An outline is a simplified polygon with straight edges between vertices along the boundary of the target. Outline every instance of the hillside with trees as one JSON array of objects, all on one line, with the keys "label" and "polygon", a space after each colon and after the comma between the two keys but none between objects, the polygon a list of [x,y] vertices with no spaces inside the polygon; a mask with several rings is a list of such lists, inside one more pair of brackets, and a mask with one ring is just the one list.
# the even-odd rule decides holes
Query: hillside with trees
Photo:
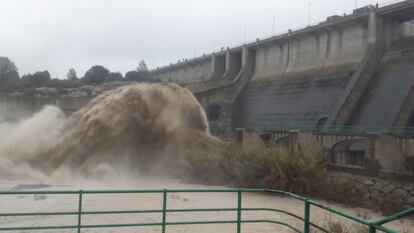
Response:
[{"label": "hillside with trees", "polygon": [[0,92],[6,93],[19,92],[29,92],[34,89],[44,87],[62,89],[66,89],[75,88],[83,86],[95,86],[113,82],[140,82],[151,83],[160,82],[160,80],[156,80],[151,77],[145,61],[141,60],[138,65],[136,70],[129,71],[125,74],[125,78],[120,72],[113,72],[101,65],[95,65],[85,72],[85,73],[82,77],[78,77],[76,70],[74,68],[70,68],[65,78],[63,79],[52,78],[48,70],[38,71],[32,74],[25,74],[20,76],[18,69],[14,62],[7,57],[0,57]]}]

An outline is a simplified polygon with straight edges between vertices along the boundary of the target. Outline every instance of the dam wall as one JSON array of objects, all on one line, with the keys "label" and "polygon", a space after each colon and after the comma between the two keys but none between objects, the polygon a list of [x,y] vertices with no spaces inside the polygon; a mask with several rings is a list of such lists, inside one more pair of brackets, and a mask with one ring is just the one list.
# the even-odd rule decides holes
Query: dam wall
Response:
[{"label": "dam wall", "polygon": [[367,47],[367,26],[358,22],[352,22],[341,27],[333,28],[317,33],[311,33],[299,36],[291,37],[290,40],[277,42],[268,45],[264,44],[256,49],[256,71],[253,76],[252,80],[267,79],[274,79],[296,77],[306,75],[306,76],[325,75],[335,72],[346,72],[352,70],[353,66],[361,60]]},{"label": "dam wall", "polygon": [[0,95],[0,121],[12,122],[16,122],[22,119],[27,118],[31,116],[35,113],[39,111],[45,106],[49,105],[53,105],[59,107],[67,116],[74,112],[86,105],[92,97],[88,96],[74,97],[50,96],[45,97],[23,96],[4,95]]},{"label": "dam wall", "polygon": [[157,72],[152,72],[152,78],[159,79],[163,82],[188,83],[204,81],[210,79],[214,72],[213,65],[213,60],[212,56],[205,56],[198,59],[192,61],[180,63],[173,65],[169,67],[165,67],[156,71]]},{"label": "dam wall", "polygon": [[[383,66],[394,49],[400,44],[400,51],[411,53],[409,42],[414,34],[413,12],[414,8],[414,0],[405,0],[394,4],[379,6],[370,5],[354,10],[353,14],[340,16],[336,15],[328,17],[326,21],[263,39],[217,52],[210,56],[210,78],[202,81],[196,76],[184,82],[177,82],[193,91],[196,96],[201,96],[203,106],[207,108],[211,104],[221,105],[228,104],[228,96],[239,82],[235,81],[242,74],[246,75],[243,66],[239,66],[244,49],[250,50],[254,57],[249,61],[253,70],[250,76],[243,79],[247,81],[232,103],[232,128],[241,128],[254,129],[260,133],[286,126],[323,128],[328,131],[333,127],[355,126],[366,125],[368,120],[360,120],[362,114],[371,112],[375,108],[365,104],[374,85],[382,80],[386,80],[382,85],[388,90],[377,88],[383,97],[368,101],[376,107],[375,113],[386,112],[386,107],[380,104],[382,99],[386,98],[395,88],[405,87],[404,94],[400,93],[399,97],[391,96],[391,102],[396,101],[395,108],[387,120],[378,120],[373,126],[389,127],[400,126],[407,127],[411,121],[411,114],[414,95],[411,91],[411,73],[399,75],[397,71],[402,60],[393,64],[391,70],[383,77],[377,78],[379,68]],[[186,66],[191,67],[198,62],[202,64],[203,58],[198,58],[187,62],[153,70],[152,74],[156,77],[161,73],[166,76],[175,74],[177,69],[184,70]],[[225,68],[223,75],[217,75],[215,61],[220,56]],[[399,84],[390,85],[393,76],[400,76],[395,79]],[[411,65],[401,65],[407,68]]]}]

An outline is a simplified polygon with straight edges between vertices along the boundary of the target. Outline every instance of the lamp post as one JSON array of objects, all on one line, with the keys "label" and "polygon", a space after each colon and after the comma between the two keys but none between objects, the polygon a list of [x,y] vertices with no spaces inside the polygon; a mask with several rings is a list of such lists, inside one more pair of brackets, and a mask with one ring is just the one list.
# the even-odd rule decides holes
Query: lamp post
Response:
[{"label": "lamp post", "polygon": [[308,20],[308,24],[310,27],[311,21],[311,7],[312,3],[310,2],[309,1],[309,5]]},{"label": "lamp post", "polygon": [[246,37],[247,29],[247,25],[244,25],[244,44],[246,44]]},{"label": "lamp post", "polygon": [[273,16],[273,20],[272,31],[272,36],[276,35],[275,34],[275,16]]}]

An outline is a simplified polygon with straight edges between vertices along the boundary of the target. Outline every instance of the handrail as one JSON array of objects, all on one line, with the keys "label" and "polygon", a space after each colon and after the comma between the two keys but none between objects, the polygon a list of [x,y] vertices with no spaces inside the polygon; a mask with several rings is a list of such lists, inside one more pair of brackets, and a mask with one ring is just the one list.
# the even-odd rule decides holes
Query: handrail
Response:
[{"label": "handrail", "polygon": [[[414,213],[414,208],[404,211],[377,221],[369,221],[345,212],[295,194],[279,190],[267,189],[161,189],[139,189],[137,190],[65,190],[23,191],[19,190],[5,191],[0,191],[0,197],[6,195],[31,195],[35,194],[54,195],[70,194],[79,196],[78,211],[62,212],[42,212],[20,213],[0,213],[0,217],[39,216],[54,216],[67,215],[78,216],[78,220],[77,224],[68,225],[38,226],[14,226],[0,227],[0,231],[14,231],[37,230],[60,229],[77,229],[79,233],[82,229],[93,228],[112,228],[131,227],[158,226],[162,227],[162,232],[166,233],[167,226],[176,225],[226,224],[237,224],[237,233],[241,232],[242,223],[269,223],[287,227],[298,233],[310,233],[310,226],[317,228],[323,232],[329,233],[329,230],[310,221],[311,207],[317,207],[360,224],[369,227],[371,233],[375,233],[377,229],[387,233],[396,233],[395,231],[382,226],[384,224],[404,217]],[[162,194],[162,209],[142,210],[97,211],[83,211],[82,195],[129,194],[149,194]],[[167,209],[168,193],[237,193],[237,208],[209,208],[187,209]],[[304,218],[288,211],[274,208],[242,208],[242,195],[245,193],[269,193],[282,195],[304,202]],[[82,223],[82,216],[87,215],[129,214],[144,214],[147,213],[162,213],[162,222],[125,223],[121,224],[95,224],[91,225]],[[219,212],[224,211],[237,213],[237,218],[233,220],[193,221],[181,221],[171,222],[167,220],[167,213],[182,212],[214,212]],[[300,230],[296,227],[288,223],[274,220],[254,219],[245,220],[241,218],[244,211],[263,211],[288,215],[303,222],[303,230]]]},{"label": "handrail", "polygon": [[382,3],[378,3],[379,8],[380,7],[383,7],[393,5],[401,2],[405,2],[407,0],[391,0],[393,1],[389,1]]},{"label": "handrail", "polygon": [[273,126],[264,125],[262,129],[265,131],[270,131],[274,132],[279,131],[285,131],[296,130],[308,132],[327,133],[353,133],[357,134],[376,133],[389,134],[404,135],[408,136],[410,135],[414,135],[414,127],[397,127],[391,126],[393,127],[377,126],[335,126],[327,127],[311,125],[271,125]]}]

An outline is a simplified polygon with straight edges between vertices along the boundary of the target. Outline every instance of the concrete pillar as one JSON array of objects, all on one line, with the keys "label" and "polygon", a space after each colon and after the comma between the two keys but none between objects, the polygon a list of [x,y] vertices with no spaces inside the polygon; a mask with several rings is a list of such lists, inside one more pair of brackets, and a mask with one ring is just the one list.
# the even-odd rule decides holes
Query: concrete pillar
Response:
[{"label": "concrete pillar", "polygon": [[241,65],[242,67],[246,66],[246,65],[248,61],[247,61],[249,54],[249,49],[245,46],[244,48],[243,46],[242,53],[242,58]]},{"label": "concrete pillar", "polygon": [[367,141],[365,151],[365,156],[366,158],[375,159],[375,148],[376,140],[379,135],[378,133],[367,133],[366,140]]},{"label": "concrete pillar", "polygon": [[228,72],[229,68],[230,70],[231,60],[231,53],[229,48],[227,48],[226,53],[226,57],[225,68],[225,72]]},{"label": "concrete pillar", "polygon": [[299,148],[299,130],[291,130],[289,131],[288,142],[289,153],[297,153]]},{"label": "concrete pillar", "polygon": [[217,67],[216,62],[216,55],[213,53],[211,56],[211,73],[214,74],[216,70],[216,65]]},{"label": "concrete pillar", "polygon": [[379,135],[378,133],[367,133],[366,139],[365,158],[365,167],[367,174],[368,175],[375,176],[378,174],[380,167],[379,163],[375,156],[376,151],[375,151],[377,140],[377,139]]},{"label": "concrete pillar", "polygon": [[368,21],[368,43],[372,45],[376,43],[378,38],[378,17],[375,11],[373,10],[371,10]]}]

